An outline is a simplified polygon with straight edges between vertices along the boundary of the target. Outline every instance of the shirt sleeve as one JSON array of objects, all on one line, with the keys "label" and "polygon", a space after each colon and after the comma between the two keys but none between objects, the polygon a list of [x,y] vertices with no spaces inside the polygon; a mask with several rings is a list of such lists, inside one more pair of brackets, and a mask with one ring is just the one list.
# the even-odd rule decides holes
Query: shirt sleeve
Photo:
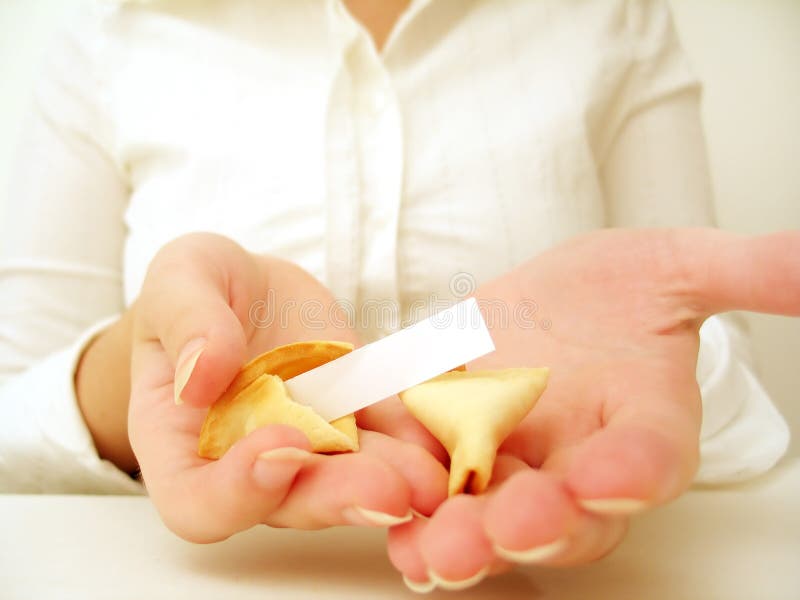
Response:
[{"label": "shirt sleeve", "polygon": [[0,491],[31,492],[64,492],[141,493],[142,487],[108,462],[99,458],[79,409],[74,386],[74,371],[84,347],[122,308],[121,261],[125,232],[123,218],[128,196],[127,180],[111,156],[112,134],[103,108],[103,83],[98,61],[103,49],[90,17],[61,36],[48,54],[43,73],[33,93],[32,106],[16,158],[4,219],[3,248],[0,258]]},{"label": "shirt sleeve", "polygon": [[[608,224],[615,227],[646,227],[715,226],[715,218],[706,147],[700,116],[700,86],[688,66],[677,41],[667,7],[661,3],[641,2],[633,31],[642,35],[643,48],[637,51],[631,75],[620,93],[619,124],[600,160],[600,173],[606,205]],[[703,421],[701,435],[701,464],[695,480],[699,483],[727,483],[751,478],[771,468],[783,455],[788,447],[789,429],[757,378],[745,328],[738,316],[729,314],[710,317],[701,328],[697,375],[703,401]]]}]

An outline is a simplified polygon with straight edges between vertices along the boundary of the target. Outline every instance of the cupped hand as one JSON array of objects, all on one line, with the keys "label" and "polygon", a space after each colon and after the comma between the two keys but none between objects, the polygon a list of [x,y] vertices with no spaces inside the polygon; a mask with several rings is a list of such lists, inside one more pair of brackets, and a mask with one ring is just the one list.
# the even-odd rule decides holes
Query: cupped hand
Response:
[{"label": "cupped hand", "polygon": [[681,230],[606,230],[579,237],[543,254],[476,291],[497,347],[497,351],[469,367],[548,366],[552,370],[548,386],[535,408],[501,447],[490,488],[483,496],[456,496],[447,500],[429,520],[421,519],[392,528],[389,538],[390,558],[414,588],[465,587],[516,562],[568,566],[597,559],[615,547],[624,536],[628,516],[674,499],[689,487],[698,464],[701,402],[695,375],[700,325],[710,314],[735,309],[800,315],[800,232],[746,238],[712,229]]},{"label": "cupped hand", "polygon": [[[360,413],[360,426],[378,423],[393,437],[374,431],[360,430],[360,452],[330,456],[311,453],[308,438],[299,430],[284,426],[261,427],[237,443],[217,462],[198,457],[198,435],[209,406],[220,396],[243,364],[249,359],[273,347],[297,341],[323,339],[357,342],[353,333],[345,327],[328,290],[306,272],[283,260],[251,254],[226,238],[211,234],[190,234],[167,244],[152,261],[141,294],[133,306],[133,341],[128,431],[148,491],[166,525],[184,538],[202,543],[219,540],[259,523],[306,529],[345,524],[388,526],[410,518],[410,508],[429,513],[446,497],[446,471],[423,446],[437,447],[428,434],[390,401]],[[402,442],[403,436],[417,443]]]}]

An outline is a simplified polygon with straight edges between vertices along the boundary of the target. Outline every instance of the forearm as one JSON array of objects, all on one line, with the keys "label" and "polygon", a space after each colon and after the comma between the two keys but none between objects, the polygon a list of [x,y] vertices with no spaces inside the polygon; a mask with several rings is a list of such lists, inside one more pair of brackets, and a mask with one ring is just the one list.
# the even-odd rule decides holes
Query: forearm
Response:
[{"label": "forearm", "polygon": [[132,472],[137,469],[137,462],[128,439],[128,407],[130,392],[130,369],[132,326],[132,314],[130,310],[122,315],[120,319],[93,340],[82,356],[75,373],[75,388],[80,409],[91,434],[100,457],[112,462],[123,471]]}]

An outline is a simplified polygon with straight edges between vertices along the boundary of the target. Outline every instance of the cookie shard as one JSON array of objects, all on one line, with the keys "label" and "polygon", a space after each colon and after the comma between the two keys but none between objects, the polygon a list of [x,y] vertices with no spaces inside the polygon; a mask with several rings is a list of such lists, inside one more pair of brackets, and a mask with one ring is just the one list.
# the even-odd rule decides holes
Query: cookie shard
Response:
[{"label": "cookie shard", "polygon": [[450,371],[400,393],[401,399],[408,409],[446,448],[451,458],[450,476],[448,488],[449,496],[464,492],[477,494],[485,491],[489,483],[498,447],[531,410],[546,387],[549,370],[545,368],[512,368],[498,370]]},{"label": "cookie shard", "polygon": [[254,358],[244,365],[231,383],[220,401],[228,397],[232,398],[247,387],[262,374],[269,374],[276,375],[285,381],[300,374],[313,369],[352,351],[353,345],[346,342],[324,341],[307,341],[294,343],[277,347]]},{"label": "cookie shard", "polygon": [[244,366],[224,394],[211,408],[201,429],[197,453],[203,458],[218,459],[237,441],[259,427],[271,424],[283,424],[296,427],[307,435],[315,452],[341,452],[358,450],[358,434],[354,415],[348,415],[328,423],[310,408],[293,401],[283,381],[350,352],[354,346],[344,342],[302,342],[276,348],[255,358]]},{"label": "cookie shard", "polygon": [[[353,451],[358,449],[357,438],[353,439],[348,435],[347,424],[348,419],[340,419],[331,423],[326,421],[311,408],[292,401],[283,379],[275,375],[264,374],[244,390],[241,401],[251,404],[252,408],[244,424],[244,434],[247,435],[259,427],[272,424],[281,424],[293,426],[304,432],[310,440],[313,452],[336,452]],[[350,422],[355,419],[350,415]]]}]

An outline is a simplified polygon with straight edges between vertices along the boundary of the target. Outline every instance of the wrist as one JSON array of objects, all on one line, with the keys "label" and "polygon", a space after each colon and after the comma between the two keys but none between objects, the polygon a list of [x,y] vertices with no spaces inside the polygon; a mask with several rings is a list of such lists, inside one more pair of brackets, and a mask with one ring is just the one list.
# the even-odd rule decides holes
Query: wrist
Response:
[{"label": "wrist", "polygon": [[127,418],[130,391],[130,366],[132,331],[132,311],[126,311],[119,319],[93,339],[84,350],[79,360],[74,379],[75,391],[79,408],[92,437],[99,456],[114,463],[120,469],[130,473],[139,468],[128,439]]}]

